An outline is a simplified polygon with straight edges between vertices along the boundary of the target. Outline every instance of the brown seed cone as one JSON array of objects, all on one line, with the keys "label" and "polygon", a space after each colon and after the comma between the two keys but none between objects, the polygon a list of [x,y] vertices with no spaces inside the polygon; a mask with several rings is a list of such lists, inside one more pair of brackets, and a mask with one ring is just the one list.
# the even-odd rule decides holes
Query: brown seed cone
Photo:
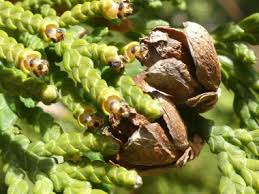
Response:
[{"label": "brown seed cone", "polygon": [[191,22],[185,22],[183,31],[177,29],[165,27],[158,27],[152,30],[149,36],[140,40],[140,51],[137,57],[142,63],[148,67],[145,80],[153,87],[158,90],[170,95],[175,104],[185,104],[190,107],[194,108],[200,112],[204,112],[214,107],[217,101],[218,97],[217,91],[221,80],[220,67],[217,59],[217,55],[211,38],[207,30],[198,24]]},{"label": "brown seed cone", "polygon": [[177,102],[177,104],[181,104],[186,102],[190,98],[198,94],[201,89],[198,83],[189,71],[188,66],[181,61],[175,58],[169,58],[167,59],[160,60],[148,69],[147,71],[145,80],[151,85],[155,88],[157,88],[162,91],[170,95],[174,102]]},{"label": "brown seed cone", "polygon": [[[204,142],[201,137],[198,145],[196,142],[189,142],[186,127],[182,119],[173,102],[167,97],[157,92],[153,92],[153,97],[157,98],[161,103],[164,112],[162,117],[152,124],[143,116],[139,114],[133,109],[132,109],[129,117],[123,119],[119,124],[115,122],[110,118],[111,123],[115,123],[111,127],[111,131],[114,136],[122,141],[122,147],[121,151],[117,156],[115,162],[128,167],[133,167],[145,171],[156,168],[162,168],[166,166],[181,166],[198,155]],[[143,80],[144,76],[141,74],[135,78],[136,84],[140,86],[145,91],[152,91],[152,88]]]},{"label": "brown seed cone", "polygon": [[196,76],[199,82],[209,91],[217,91],[218,88],[221,81],[221,75],[219,63],[217,58],[217,54],[211,37],[206,29],[200,25],[196,23],[192,22],[185,22],[184,25],[187,38],[190,51],[195,63],[196,71]]}]

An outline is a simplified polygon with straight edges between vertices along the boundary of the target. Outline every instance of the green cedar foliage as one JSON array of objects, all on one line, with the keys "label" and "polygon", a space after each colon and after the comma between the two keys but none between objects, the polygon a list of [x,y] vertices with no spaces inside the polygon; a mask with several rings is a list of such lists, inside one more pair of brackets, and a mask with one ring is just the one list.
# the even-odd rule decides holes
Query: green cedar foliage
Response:
[{"label": "green cedar foliage", "polygon": [[[23,193],[46,194],[62,193],[69,194],[98,194],[112,193],[114,186],[137,188],[142,184],[141,178],[135,170],[127,169],[109,162],[121,149],[120,144],[112,137],[102,133],[101,127],[106,126],[111,112],[109,108],[110,98],[115,99],[122,104],[126,103],[151,121],[159,118],[162,114],[161,107],[158,101],[142,91],[134,82],[132,77],[145,68],[133,57],[127,62],[125,53],[121,52],[122,48],[144,36],[155,26],[169,26],[171,21],[169,17],[160,17],[159,12],[169,6],[176,10],[188,10],[188,4],[183,0],[166,1],[162,0],[131,0],[132,8],[125,0],[90,0],[86,1],[76,0],[38,0],[8,1],[0,0],[0,146],[0,156],[1,162],[0,171],[4,177],[4,182],[8,194],[19,194]],[[240,125],[236,129],[226,126],[211,126],[199,117],[189,118],[188,129],[191,134],[193,128],[205,129],[203,134],[212,152],[217,156],[221,177],[219,187],[219,193],[258,193],[259,148],[259,101],[258,97],[259,85],[259,72],[255,70],[257,61],[255,54],[250,45],[259,45],[259,13],[255,13],[238,22],[233,22],[221,25],[211,33],[221,66],[223,83],[234,95],[233,112],[239,117]],[[46,104],[63,104],[73,116],[71,124],[64,115],[61,120],[54,113],[45,112],[44,105],[38,106],[40,101]],[[42,55],[48,69],[41,74],[37,71],[42,68],[42,64],[30,61],[35,58],[41,60]],[[103,125],[94,126],[92,121],[98,118]],[[63,110],[58,113],[63,115]]]}]

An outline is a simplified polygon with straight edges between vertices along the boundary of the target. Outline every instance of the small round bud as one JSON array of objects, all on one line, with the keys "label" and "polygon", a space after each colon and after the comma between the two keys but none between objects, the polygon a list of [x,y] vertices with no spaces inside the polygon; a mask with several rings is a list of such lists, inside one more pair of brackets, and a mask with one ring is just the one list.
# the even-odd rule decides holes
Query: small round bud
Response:
[{"label": "small round bud", "polygon": [[47,60],[39,58],[41,57],[40,54],[39,54],[35,52],[35,53],[27,55],[21,60],[20,64],[20,68],[27,73],[32,73],[38,77],[43,76],[47,74],[49,70],[49,64]]},{"label": "small round bud", "polygon": [[37,77],[43,76],[47,74],[49,70],[49,64],[47,60],[36,58],[29,60],[29,71],[34,73]]},{"label": "small round bud", "polygon": [[118,97],[116,96],[110,96],[104,103],[104,107],[106,111],[119,117],[127,117],[129,114],[129,108],[127,104],[122,100]]},{"label": "small round bud", "polygon": [[123,63],[121,59],[121,58],[118,57],[117,59],[112,59],[114,60],[110,61],[110,67],[117,72],[122,72],[124,69],[125,68]]},{"label": "small round bud", "polygon": [[80,124],[81,124],[90,129],[95,129],[100,128],[102,127],[104,123],[103,118],[97,115],[95,109],[94,109],[90,107],[86,107],[83,113],[79,116],[79,120]]},{"label": "small round bud", "polygon": [[126,62],[133,62],[135,59],[138,54],[139,56],[140,48],[139,43],[134,41],[135,42],[131,42],[128,44],[123,48],[123,52],[124,58]]},{"label": "small round bud", "polygon": [[126,17],[132,14],[133,10],[132,5],[129,1],[125,0],[121,2],[120,1],[119,6],[118,17]]},{"label": "small round bud", "polygon": [[56,100],[58,96],[57,88],[53,85],[47,85],[47,87],[43,90],[42,95],[42,100],[45,104],[49,104]]},{"label": "small round bud", "polygon": [[49,24],[46,28],[45,33],[48,38],[54,42],[58,42],[63,40],[64,38],[64,31],[61,29],[56,27],[58,26],[52,24],[50,26]]}]

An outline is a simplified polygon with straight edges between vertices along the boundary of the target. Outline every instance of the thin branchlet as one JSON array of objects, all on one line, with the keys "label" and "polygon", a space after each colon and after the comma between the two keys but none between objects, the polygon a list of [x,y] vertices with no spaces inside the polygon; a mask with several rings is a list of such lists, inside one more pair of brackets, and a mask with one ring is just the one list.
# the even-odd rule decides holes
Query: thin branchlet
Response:
[{"label": "thin branchlet", "polygon": [[5,32],[0,30],[0,48],[1,52],[0,54],[0,58],[7,61],[8,63],[13,64],[24,72],[28,74],[32,73],[36,75],[37,76],[43,76],[47,74],[48,72],[48,67],[49,65],[47,60],[41,58],[41,53],[40,53],[29,48],[25,48],[23,44],[17,43],[17,41],[13,38],[8,36]]},{"label": "thin branchlet", "polygon": [[65,12],[61,15],[59,20],[59,24],[64,27],[70,25],[74,25],[79,24],[79,23],[88,21],[94,18],[104,18],[110,20],[111,20],[128,16],[132,13],[132,8],[130,3],[126,1],[122,1],[118,3],[116,1],[112,0],[101,0],[99,1],[94,1],[86,2],[82,4],[78,4],[70,10]]},{"label": "thin branchlet", "polygon": [[64,55],[64,53],[68,50],[73,49],[77,50],[79,54],[85,57],[87,57],[95,61],[95,63],[99,62],[99,66],[103,66],[108,65],[112,68],[118,71],[120,71],[124,69],[123,57],[118,54],[118,48],[114,46],[107,45],[103,43],[90,43],[83,39],[76,39],[74,38],[72,33],[66,33],[66,37],[64,41],[60,42],[55,45],[55,50],[58,55]]},{"label": "thin branchlet", "polygon": [[40,156],[50,156],[55,155],[67,157],[67,158],[75,156],[81,156],[86,153],[91,151],[94,152],[100,152],[104,156],[111,156],[116,154],[119,150],[119,144],[112,137],[104,136],[99,134],[95,134],[88,132],[84,134],[76,132],[71,132],[69,133],[65,133],[61,134],[61,136],[54,140],[51,140],[45,143],[40,141],[31,143],[28,147],[28,151],[29,150]]},{"label": "thin branchlet", "polygon": [[28,10],[24,10],[21,6],[17,5],[13,5],[11,2],[1,0],[0,3],[0,27],[3,27],[12,30],[17,30],[21,32],[28,32],[32,34],[37,34],[46,40],[51,40],[55,42],[61,41],[62,40],[64,36],[64,32],[60,29],[57,22],[56,21],[49,18],[44,18],[39,14],[34,14]]},{"label": "thin branchlet", "polygon": [[[65,71],[77,82],[82,84],[82,86],[89,96],[99,109],[101,109],[105,114],[124,114],[124,112],[122,113],[119,111],[122,109],[124,110],[124,104],[122,103],[122,99],[121,94],[112,87],[109,87],[106,82],[106,81],[101,78],[101,74],[99,70],[95,69],[92,60],[88,58],[83,56],[76,50],[69,50],[63,55],[63,60],[60,64],[61,69]],[[114,110],[112,106],[113,102],[118,102],[119,108]],[[125,109],[126,113],[128,111],[126,107]]]},{"label": "thin branchlet", "polygon": [[53,85],[48,85],[44,82],[41,80],[29,76],[18,69],[14,68],[7,67],[2,63],[0,66],[0,75],[1,87],[2,87],[4,91],[3,92],[8,94],[9,93],[13,96],[21,96],[27,98],[31,98],[36,101],[41,101],[46,104],[50,104],[56,100],[58,96],[56,87]]}]

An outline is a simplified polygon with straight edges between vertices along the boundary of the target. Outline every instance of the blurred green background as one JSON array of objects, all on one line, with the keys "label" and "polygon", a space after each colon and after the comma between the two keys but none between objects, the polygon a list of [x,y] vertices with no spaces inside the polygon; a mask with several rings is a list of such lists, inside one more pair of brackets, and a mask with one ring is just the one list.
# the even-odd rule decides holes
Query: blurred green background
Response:
[{"label": "blurred green background", "polygon": [[[114,192],[116,194],[213,194],[218,193],[217,190],[219,178],[219,173],[217,166],[216,157],[210,153],[209,148],[205,146],[199,157],[188,163],[185,167],[177,169],[172,169],[165,174],[157,176],[144,177],[144,184],[140,189],[133,191],[126,190],[117,187]],[[155,15],[155,19],[163,19],[169,21],[171,26],[181,26],[182,22],[189,20],[197,22],[201,24],[211,31],[221,24],[232,21],[238,21],[252,13],[259,11],[259,4],[258,0],[187,0],[187,10],[184,11],[176,9],[168,3],[165,3],[163,7],[155,9],[151,12]],[[228,125],[234,127],[238,127],[238,121],[234,114],[232,109],[233,95],[223,86],[221,86],[221,95],[218,103],[215,109],[203,115],[206,117],[214,120],[216,125]],[[259,50],[256,46],[254,48],[258,56]]]}]

